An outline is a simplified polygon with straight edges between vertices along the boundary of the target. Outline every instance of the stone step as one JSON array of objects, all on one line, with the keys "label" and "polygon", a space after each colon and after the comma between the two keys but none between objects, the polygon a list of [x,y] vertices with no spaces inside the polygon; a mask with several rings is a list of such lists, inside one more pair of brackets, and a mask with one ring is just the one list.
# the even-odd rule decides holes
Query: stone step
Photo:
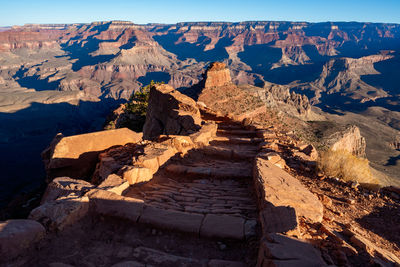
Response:
[{"label": "stone step", "polygon": [[218,129],[217,131],[217,135],[222,136],[236,136],[253,137],[257,137],[258,132],[256,131],[240,129]]},{"label": "stone step", "polygon": [[180,232],[190,233],[201,237],[243,240],[247,237],[254,236],[256,221],[253,219],[246,219],[229,215],[209,214],[200,214],[170,210],[156,207],[143,203],[142,200],[133,198],[120,196],[116,194],[102,190],[95,190],[88,195],[90,202],[91,211],[101,215],[121,218],[156,228]]},{"label": "stone step", "polygon": [[264,141],[264,139],[260,138],[254,138],[234,137],[228,137],[216,136],[210,143],[210,145],[227,144],[251,144],[255,146]]},{"label": "stone step", "polygon": [[174,255],[158,250],[150,248],[144,247],[136,247],[133,252],[133,256],[139,261],[146,264],[146,266],[176,266],[199,267],[203,267],[207,266],[207,260],[201,260]]},{"label": "stone step", "polygon": [[184,175],[187,177],[194,177],[198,178],[200,177],[221,179],[225,178],[234,179],[244,179],[242,178],[251,179],[252,177],[252,168],[247,166],[239,167],[229,167],[229,165],[218,167],[220,168],[208,166],[191,166],[176,164],[168,164],[164,169],[168,172],[173,174]]},{"label": "stone step", "polygon": [[199,151],[199,152],[203,153],[208,156],[222,159],[239,160],[247,160],[252,159],[258,154],[258,150],[256,149],[239,149],[231,148],[227,146],[223,147],[224,146],[208,146],[203,148]]},{"label": "stone step", "polygon": [[249,191],[247,183],[228,179],[224,180],[218,180],[198,179],[190,182],[185,182],[181,181],[178,186],[171,182],[166,182],[161,184],[157,183],[152,183],[144,185],[140,187],[133,187],[123,194],[124,196],[141,199],[146,203],[153,206],[173,210],[204,214],[210,213],[211,214],[230,215],[248,218],[257,218],[257,209],[255,200]]},{"label": "stone step", "polygon": [[116,264],[111,267],[135,267],[156,266],[173,267],[177,266],[184,267],[243,267],[247,265],[243,262],[214,259],[197,259],[190,257],[186,257],[174,255],[163,251],[151,248],[141,246],[134,249],[133,255],[138,261],[124,261]]},{"label": "stone step", "polygon": [[233,124],[221,123],[219,124],[218,125],[218,130],[243,130],[245,129],[244,126],[243,126],[239,124]]}]

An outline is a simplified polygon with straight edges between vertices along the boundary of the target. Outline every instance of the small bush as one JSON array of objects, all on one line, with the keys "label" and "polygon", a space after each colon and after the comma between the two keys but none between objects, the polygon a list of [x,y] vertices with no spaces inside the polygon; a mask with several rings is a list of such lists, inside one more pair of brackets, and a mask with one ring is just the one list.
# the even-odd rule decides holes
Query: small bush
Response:
[{"label": "small bush", "polygon": [[126,127],[134,131],[139,132],[143,131],[143,127],[145,123],[148,104],[150,93],[150,89],[157,84],[162,84],[165,82],[158,83],[151,81],[149,85],[143,87],[138,91],[134,92],[127,103],[125,104],[124,113],[124,117],[119,122],[119,128]]},{"label": "small bush", "polygon": [[319,169],[327,175],[330,176],[341,178],[346,181],[357,181],[360,183],[379,184],[379,180],[372,174],[369,164],[368,160],[363,158],[359,158],[344,150],[337,151],[327,150],[329,151],[322,152],[319,160],[318,165]]}]

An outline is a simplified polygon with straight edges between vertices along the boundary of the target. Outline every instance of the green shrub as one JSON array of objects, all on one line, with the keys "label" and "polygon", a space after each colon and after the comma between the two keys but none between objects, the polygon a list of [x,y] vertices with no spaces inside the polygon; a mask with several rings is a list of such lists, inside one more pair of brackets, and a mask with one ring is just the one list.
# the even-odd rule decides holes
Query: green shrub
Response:
[{"label": "green shrub", "polygon": [[151,81],[149,85],[143,87],[138,91],[134,92],[127,103],[125,104],[124,115],[124,119],[119,123],[119,127],[126,127],[134,131],[139,132],[143,131],[143,127],[145,123],[148,104],[150,93],[150,89],[158,83]]}]

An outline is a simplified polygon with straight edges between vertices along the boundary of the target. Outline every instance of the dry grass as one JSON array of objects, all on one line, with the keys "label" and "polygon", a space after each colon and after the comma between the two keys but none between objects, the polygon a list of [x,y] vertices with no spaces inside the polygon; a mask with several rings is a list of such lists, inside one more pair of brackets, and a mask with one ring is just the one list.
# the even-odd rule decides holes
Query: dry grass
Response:
[{"label": "dry grass", "polygon": [[327,175],[341,178],[346,181],[356,181],[362,184],[380,184],[379,180],[373,174],[369,165],[369,161],[363,158],[359,158],[346,151],[341,150],[337,151],[327,150],[329,151],[322,152],[318,164],[319,169]]}]

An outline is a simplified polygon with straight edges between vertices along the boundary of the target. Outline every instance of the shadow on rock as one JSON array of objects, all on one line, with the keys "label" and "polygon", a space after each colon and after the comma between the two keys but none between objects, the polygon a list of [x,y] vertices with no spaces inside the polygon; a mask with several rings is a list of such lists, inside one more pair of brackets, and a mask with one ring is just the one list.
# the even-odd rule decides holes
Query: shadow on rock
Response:
[{"label": "shadow on rock", "polygon": [[372,231],[378,235],[394,243],[398,246],[400,246],[400,236],[396,233],[400,232],[400,203],[391,204],[378,208],[369,214],[361,218],[356,220],[361,226]]}]

